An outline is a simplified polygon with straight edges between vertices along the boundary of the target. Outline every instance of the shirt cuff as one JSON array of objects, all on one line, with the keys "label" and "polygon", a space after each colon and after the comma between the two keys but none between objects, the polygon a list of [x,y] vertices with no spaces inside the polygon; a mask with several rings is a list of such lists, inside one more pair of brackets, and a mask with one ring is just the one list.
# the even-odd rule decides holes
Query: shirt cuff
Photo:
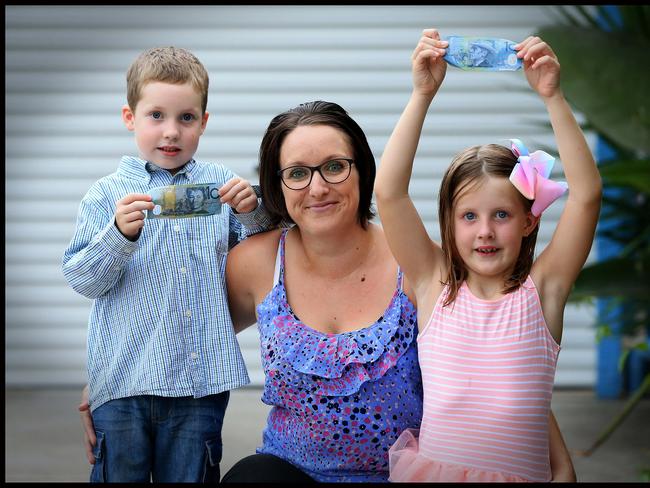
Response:
[{"label": "shirt cuff", "polygon": [[261,195],[261,190],[259,185],[252,185],[253,188],[257,196],[258,204],[256,208],[252,211],[247,213],[238,213],[233,211],[233,213],[239,222],[245,227],[249,229],[256,227],[260,227],[265,230],[270,228],[270,222],[269,215],[262,202]]},{"label": "shirt cuff", "polygon": [[110,223],[98,234],[96,238],[101,244],[104,249],[117,258],[129,258],[138,248],[138,243],[128,239],[120,232],[113,218]]}]

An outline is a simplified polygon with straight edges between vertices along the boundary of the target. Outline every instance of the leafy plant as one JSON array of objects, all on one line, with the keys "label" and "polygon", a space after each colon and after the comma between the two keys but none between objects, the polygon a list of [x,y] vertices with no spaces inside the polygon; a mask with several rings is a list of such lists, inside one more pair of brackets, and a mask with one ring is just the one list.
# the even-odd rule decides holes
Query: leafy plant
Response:
[{"label": "leafy plant", "polygon": [[567,97],[588,119],[591,126],[609,142],[627,150],[636,158],[636,152],[641,151],[647,155],[650,151],[650,99],[647,92],[650,85],[650,72],[646,63],[650,41],[650,6],[618,6],[619,19],[615,18],[607,7],[600,5],[589,10],[583,6],[575,6],[571,9],[564,7],[556,7],[564,20],[563,25],[540,28],[539,35],[551,45],[562,61],[562,87]]},{"label": "leafy plant", "polygon": [[[587,124],[612,151],[614,156],[599,165],[605,188],[601,223],[615,221],[617,225],[600,225],[597,234],[598,238],[607,239],[620,249],[615,256],[584,267],[575,284],[570,301],[579,302],[596,297],[607,298],[611,306],[621,306],[616,318],[620,325],[614,326],[606,322],[600,324],[599,335],[618,334],[643,339],[636,347],[647,350],[650,312],[650,195],[650,70],[646,61],[650,50],[650,6],[619,5],[615,8],[599,5],[595,6],[554,7],[559,24],[539,29],[537,35],[549,43],[560,59],[562,67],[562,87],[567,99],[587,120]],[[629,399],[621,414],[606,427],[592,446],[583,453],[589,454],[605,441],[633,408],[650,389],[650,372],[638,390]]]}]

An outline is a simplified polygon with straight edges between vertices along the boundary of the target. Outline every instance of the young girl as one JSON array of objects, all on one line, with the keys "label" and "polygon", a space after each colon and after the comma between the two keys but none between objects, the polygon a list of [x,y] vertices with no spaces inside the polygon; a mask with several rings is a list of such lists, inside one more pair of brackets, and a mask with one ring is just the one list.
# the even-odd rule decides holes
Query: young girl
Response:
[{"label": "young girl", "polygon": [[566,188],[548,179],[552,157],[540,151],[529,155],[518,139],[509,147],[490,144],[466,149],[454,159],[443,178],[438,199],[442,244],[432,243],[407,192],[412,165],[426,112],[446,73],[445,46],[435,29],[425,30],[412,56],[413,93],[385,149],[375,185],[379,214],[391,249],[416,293],[419,326],[418,345],[424,388],[423,420],[419,431],[405,430],[390,450],[390,481],[549,481],[551,477],[549,443],[549,414],[565,304],[573,283],[588,256],[597,223],[601,196],[601,180],[587,143],[559,87],[560,65],[552,49],[539,38],[529,37],[515,47],[524,63],[525,78],[546,104],[570,191],[552,241],[533,263],[533,256],[541,213]]}]

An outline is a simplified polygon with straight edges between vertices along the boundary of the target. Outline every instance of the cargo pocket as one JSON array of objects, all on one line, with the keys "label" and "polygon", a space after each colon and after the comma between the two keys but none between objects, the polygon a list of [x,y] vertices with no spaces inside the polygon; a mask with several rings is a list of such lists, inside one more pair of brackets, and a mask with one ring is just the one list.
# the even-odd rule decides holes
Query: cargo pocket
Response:
[{"label": "cargo pocket", "polygon": [[105,467],[105,436],[104,432],[96,431],[96,443],[93,449],[93,454],[95,458],[95,463],[91,471],[90,482],[97,483],[102,483],[106,482]]},{"label": "cargo pocket", "polygon": [[204,471],[203,480],[202,482],[206,483],[210,482],[219,483],[220,479],[220,470],[219,466],[222,456],[222,443],[221,438],[206,440],[205,444],[206,450]]}]

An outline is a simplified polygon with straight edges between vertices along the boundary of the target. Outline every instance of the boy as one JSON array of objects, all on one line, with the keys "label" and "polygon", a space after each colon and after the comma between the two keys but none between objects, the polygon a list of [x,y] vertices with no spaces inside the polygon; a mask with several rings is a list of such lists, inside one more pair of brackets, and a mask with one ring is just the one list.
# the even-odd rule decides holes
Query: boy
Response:
[{"label": "boy", "polygon": [[[74,290],[94,301],[89,319],[88,346],[89,395],[96,436],[91,482],[218,482],[222,447],[221,428],[230,390],[250,382],[229,316],[225,282],[226,252],[246,235],[267,229],[266,215],[251,185],[221,165],[192,159],[207,123],[208,74],[199,60],[186,50],[170,47],[146,50],[133,63],[127,73],[127,104],[122,109],[122,118],[128,130],[133,131],[141,157],[124,156],[116,172],[95,182],[81,202],[75,233],[63,257],[63,273]],[[179,219],[146,219],[145,212],[155,208],[147,191],[159,186],[217,182],[221,201],[227,203],[218,215]]]}]

